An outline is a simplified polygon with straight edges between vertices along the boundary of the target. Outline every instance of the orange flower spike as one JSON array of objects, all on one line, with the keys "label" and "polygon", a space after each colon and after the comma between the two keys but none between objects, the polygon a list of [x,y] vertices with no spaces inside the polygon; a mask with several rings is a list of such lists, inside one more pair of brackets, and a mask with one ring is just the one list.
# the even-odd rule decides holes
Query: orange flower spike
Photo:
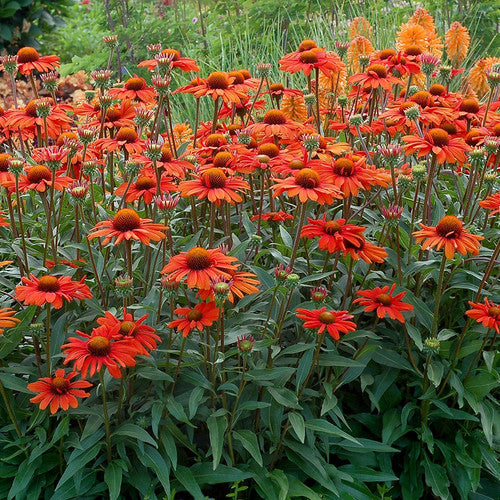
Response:
[{"label": "orange flower spike", "polygon": [[448,58],[452,63],[454,67],[458,67],[465,61],[470,44],[470,36],[467,28],[457,21],[455,21],[446,33],[445,42],[446,51]]},{"label": "orange flower spike", "polygon": [[36,382],[28,384],[27,389],[38,394],[29,400],[33,403],[40,403],[40,409],[45,410],[49,405],[51,414],[56,413],[59,408],[66,410],[79,407],[77,398],[86,398],[91,395],[83,390],[92,386],[90,382],[83,380],[71,381],[79,373],[72,371],[65,376],[65,369],[57,369],[54,377],[42,377]]},{"label": "orange flower spike", "polygon": [[484,237],[472,234],[466,229],[458,218],[452,215],[447,215],[440,220],[436,227],[421,225],[422,229],[413,233],[417,243],[422,243],[422,250],[429,248],[436,247],[437,252],[444,247],[446,259],[454,259],[455,250],[462,255],[466,255],[468,252],[477,255],[482,241]]}]

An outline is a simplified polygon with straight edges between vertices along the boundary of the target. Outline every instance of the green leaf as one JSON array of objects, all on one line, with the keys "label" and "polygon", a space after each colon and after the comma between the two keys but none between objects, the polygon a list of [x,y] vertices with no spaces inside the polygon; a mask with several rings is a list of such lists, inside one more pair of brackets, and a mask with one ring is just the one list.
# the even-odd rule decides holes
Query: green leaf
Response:
[{"label": "green leaf", "polygon": [[325,420],[319,419],[308,420],[305,424],[305,427],[314,431],[320,434],[322,433],[333,436],[345,439],[354,443],[361,446],[361,443],[355,438],[351,436],[333,424]]},{"label": "green leaf", "polygon": [[13,482],[8,494],[8,500],[10,500],[15,497],[19,495],[28,485],[32,479],[36,469],[39,465],[39,462],[34,462],[30,463],[28,458],[23,462],[22,462],[17,471]]},{"label": "green leaf", "polygon": [[250,454],[255,461],[261,466],[263,465],[262,457],[261,454],[256,434],[249,430],[241,430],[237,431],[233,431],[233,437],[238,441],[240,441],[243,446]]},{"label": "green leaf", "polygon": [[108,487],[109,491],[110,500],[115,500],[119,498],[121,488],[122,478],[122,474],[123,472],[121,467],[113,462],[107,466],[104,475],[104,479]]},{"label": "green leaf", "polygon": [[60,488],[63,484],[74,476],[74,475],[85,467],[85,465],[95,458],[98,454],[103,443],[99,442],[90,448],[84,451],[79,449],[74,450],[71,454],[66,463],[68,464],[56,487],[56,490]]},{"label": "green leaf", "polygon": [[298,404],[298,400],[296,395],[291,391],[289,389],[283,388],[268,387],[267,390],[276,402],[283,406],[297,409],[301,409],[300,405]]},{"label": "green leaf", "polygon": [[425,481],[427,485],[431,488],[434,494],[438,496],[442,499],[449,499],[449,480],[443,467],[437,464],[431,462],[426,455],[423,464],[424,469],[425,473]]},{"label": "green leaf", "polygon": [[480,401],[482,399],[494,388],[498,386],[498,382],[497,378],[487,373],[483,372],[475,376],[470,377],[465,383],[465,389],[474,395],[476,401]]},{"label": "green leaf", "polygon": [[198,463],[193,465],[190,470],[200,485],[210,485],[224,483],[229,483],[238,481],[242,481],[246,479],[250,478],[254,475],[249,472],[244,472],[234,467],[232,467],[220,464],[214,471],[209,463],[205,462],[206,463]]},{"label": "green leaf", "polygon": [[372,469],[368,467],[350,464],[348,465],[339,466],[339,470],[346,472],[360,481],[369,482],[385,482],[398,481],[398,477],[393,474],[381,471],[377,471]]},{"label": "green leaf", "polygon": [[218,416],[210,415],[207,420],[207,424],[209,432],[209,437],[212,450],[213,460],[213,469],[215,470],[219,464],[222,453],[224,438],[225,431],[227,427],[227,420],[225,416]]},{"label": "green leaf", "polygon": [[288,496],[289,485],[287,477],[283,471],[279,469],[269,472],[268,477],[277,484],[279,492],[278,500],[287,500]]},{"label": "green leaf", "polygon": [[142,428],[137,425],[130,423],[125,423],[116,430],[113,434],[115,436],[127,436],[149,444],[156,448],[157,448],[157,443],[149,434],[146,430]]},{"label": "green leaf", "polygon": [[151,469],[155,472],[163,487],[164,491],[167,495],[170,495],[170,484],[169,475],[170,469],[164,459],[158,451],[157,449],[150,446],[145,446],[143,455],[138,455],[142,463],[147,467]]},{"label": "green leaf", "polygon": [[313,356],[315,352],[311,349],[303,354],[300,359],[296,372],[296,380],[295,382],[297,395],[300,390],[304,381],[305,381],[311,369]]},{"label": "green leaf", "polygon": [[301,414],[296,413],[291,411],[288,416],[293,429],[295,432],[300,442],[304,444],[305,438],[305,424],[304,419]]},{"label": "green leaf", "polygon": [[204,500],[205,498],[191,470],[184,466],[178,466],[174,473],[178,480],[194,498],[196,500]]},{"label": "green leaf", "polygon": [[487,441],[490,446],[493,447],[493,425],[495,417],[495,411],[486,401],[482,401],[478,403],[478,407],[481,418],[481,422],[484,434]]},{"label": "green leaf", "polygon": [[198,386],[193,389],[190,395],[188,404],[189,410],[189,418],[192,419],[195,415],[201,401],[203,397],[204,391],[203,387]]}]

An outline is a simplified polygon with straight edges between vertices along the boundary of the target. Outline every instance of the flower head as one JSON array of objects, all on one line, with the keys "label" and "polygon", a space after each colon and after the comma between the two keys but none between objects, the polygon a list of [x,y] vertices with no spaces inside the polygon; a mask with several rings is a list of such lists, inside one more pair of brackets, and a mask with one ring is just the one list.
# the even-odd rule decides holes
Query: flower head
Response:
[{"label": "flower head", "polygon": [[71,381],[79,373],[72,371],[66,375],[64,369],[57,369],[54,377],[42,377],[36,382],[28,384],[27,389],[38,394],[29,400],[33,403],[40,403],[40,409],[45,410],[50,404],[50,411],[52,415],[60,408],[67,411],[70,407],[75,408],[79,405],[77,398],[86,398],[91,395],[83,390],[81,390],[93,386],[90,382],[83,380]]},{"label": "flower head", "polygon": [[340,333],[346,334],[350,331],[356,331],[356,324],[350,320],[354,317],[346,311],[339,311],[327,310],[326,305],[320,309],[316,310],[311,310],[300,308],[296,310],[296,316],[304,321],[304,328],[307,328],[317,330],[317,334],[322,334],[325,329],[333,339],[339,340],[340,336]]},{"label": "flower head", "polygon": [[218,319],[219,313],[219,309],[215,307],[214,302],[210,302],[206,303],[201,303],[192,308],[178,308],[173,312],[181,318],[169,322],[169,328],[177,328],[178,331],[182,331],[182,336],[185,337],[195,329],[202,331],[205,326],[210,326]]},{"label": "flower head", "polygon": [[469,252],[476,256],[479,252],[479,249],[481,245],[480,241],[484,239],[484,237],[472,234],[466,229],[458,218],[452,215],[447,215],[441,219],[435,227],[421,224],[422,229],[413,233],[417,243],[422,243],[422,251],[435,246],[438,251],[444,247],[445,251],[445,255],[447,259],[453,259],[455,251],[463,255]]},{"label": "flower head", "polygon": [[63,305],[63,299],[68,302],[77,299],[81,299],[92,298],[92,294],[88,286],[84,284],[85,276],[79,281],[72,281],[70,276],[57,277],[52,275],[45,275],[37,278],[31,273],[29,278],[25,277],[21,277],[23,285],[16,286],[15,293],[16,299],[23,302],[27,305],[36,305],[40,307],[46,304],[50,304],[56,309],[60,309]]},{"label": "flower head", "polygon": [[113,218],[106,221],[99,222],[93,229],[94,232],[88,235],[89,240],[96,237],[105,236],[103,244],[107,243],[116,237],[115,246],[124,240],[135,239],[148,246],[151,240],[158,241],[164,239],[166,235],[163,231],[168,228],[162,224],[152,223],[151,219],[143,219],[138,215],[136,211],[130,208],[125,208],[118,211]]},{"label": "flower head", "polygon": [[82,372],[82,378],[86,378],[88,370],[92,377],[96,371],[99,372],[103,366],[107,367],[110,374],[116,378],[122,378],[121,367],[133,366],[137,363],[134,358],[138,353],[133,341],[127,338],[123,338],[120,332],[120,326],[116,325],[111,328],[105,325],[92,329],[91,335],[77,330],[77,333],[83,338],[69,337],[69,342],[61,346],[66,357],[63,364],[74,361],[74,368]]},{"label": "flower head", "polygon": [[9,308],[2,308],[0,311],[0,335],[3,334],[5,328],[14,327],[16,323],[20,323],[20,319],[14,317],[14,314],[16,314],[16,311]]},{"label": "flower head", "polygon": [[484,300],[484,304],[480,303],[475,303],[469,300],[469,305],[473,308],[466,311],[466,315],[480,323],[487,328],[494,328],[497,333],[500,333],[500,305],[497,305],[486,298]]},{"label": "flower head", "polygon": [[413,310],[413,305],[400,301],[406,294],[406,292],[402,292],[393,296],[396,284],[393,284],[389,290],[389,285],[382,287],[376,287],[372,290],[361,290],[356,293],[362,297],[354,299],[354,303],[359,302],[364,308],[364,312],[370,312],[376,310],[378,318],[384,318],[387,314],[391,319],[395,319],[403,323],[406,321],[400,311],[409,311]]}]

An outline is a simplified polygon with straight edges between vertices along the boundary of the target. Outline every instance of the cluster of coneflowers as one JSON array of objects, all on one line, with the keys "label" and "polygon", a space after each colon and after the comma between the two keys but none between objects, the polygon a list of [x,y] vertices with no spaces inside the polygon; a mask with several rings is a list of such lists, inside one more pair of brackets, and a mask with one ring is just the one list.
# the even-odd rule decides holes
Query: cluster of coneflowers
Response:
[{"label": "cluster of coneflowers", "polygon": [[[271,249],[284,234],[290,235],[288,253],[274,271],[276,285],[265,324],[256,326],[254,334],[280,341],[286,317],[295,314],[305,328],[319,333],[311,375],[327,332],[335,342],[356,329],[355,313],[376,313],[376,323],[387,317],[402,324],[410,361],[420,375],[428,368],[415,362],[404,316],[414,309],[405,299],[405,289],[421,290],[423,275],[403,276],[403,269],[416,260],[425,261],[431,249],[441,258],[431,330],[422,333],[429,348],[436,348],[441,298],[449,264],[461,265],[455,254],[478,256],[486,227],[497,228],[500,198],[496,181],[500,155],[499,60],[483,58],[468,71],[463,69],[470,38],[465,27],[454,22],[442,43],[428,13],[420,8],[398,33],[395,48],[375,49],[370,41],[371,27],[362,17],[350,24],[350,42],[337,42],[333,51],[306,39],[279,61],[279,68],[295,88],[270,80],[272,64],[258,63],[253,76],[248,70],[216,71],[203,77],[196,62],[175,50],[150,45],[151,58],[138,65],[149,74],[114,83],[109,67],[92,73],[93,91],[86,92],[83,102],[72,104],[56,102],[58,56],[42,56],[32,47],[23,47],[16,55],[3,57],[0,69],[11,78],[15,106],[0,110],[0,181],[5,212],[1,222],[22,245],[16,261],[22,282],[13,292],[17,303],[46,309],[44,334],[33,340],[40,375],[45,361],[46,376],[27,387],[38,394],[31,400],[52,411],[78,406],[77,398],[88,397],[86,378],[106,369],[116,379],[164,340],[171,349],[175,330],[184,336],[172,387],[173,392],[186,338],[197,330],[205,348],[205,371],[215,384],[215,358],[225,353],[224,315],[246,295],[259,293],[259,280],[247,264],[258,265],[262,250]],[[61,346],[65,364],[73,363],[70,374],[50,361],[51,311],[74,299],[85,300],[95,295],[107,312],[89,333],[79,331]],[[500,250],[498,240],[486,262],[483,280],[467,314],[488,329],[481,350],[486,349],[490,332],[495,334],[488,348],[493,348],[500,326],[500,308],[487,294]],[[167,334],[146,324],[147,314],[136,320],[126,307],[140,303],[153,286],[160,289],[155,325],[168,321]],[[307,306],[288,311],[299,275],[322,273]],[[178,93],[191,94],[197,114],[194,124],[172,122]],[[70,261],[62,250],[61,227],[70,212],[75,216],[71,240],[77,244]],[[33,100],[20,106],[16,97],[16,79],[27,78],[32,85]],[[456,188],[458,203],[448,204],[437,183],[447,175]],[[332,289],[343,273],[348,274],[337,309],[330,302]],[[38,206],[45,216],[41,234],[25,223]],[[382,270],[360,282],[354,276],[354,265],[365,261],[369,270]],[[399,220],[408,213],[412,238],[403,249]],[[15,310],[0,310],[2,327],[16,326]],[[247,256],[241,263],[230,251],[248,238]],[[107,267],[112,257],[121,259],[123,274],[112,277]],[[238,339],[240,351],[251,352],[255,341],[250,335]],[[434,221],[433,206],[438,198],[449,213]],[[380,232],[367,231],[366,221],[383,220]],[[178,242],[188,235],[198,235],[191,248],[183,248]],[[44,242],[42,255],[30,255],[36,238]],[[214,106],[210,117],[201,117],[203,100]],[[268,327],[272,307],[279,307],[274,330]],[[254,223],[255,234],[246,236],[245,214]],[[172,74],[187,81],[181,87],[172,88]],[[388,246],[395,255],[395,267],[387,266]],[[124,313],[117,317],[107,310],[118,304]],[[109,300],[109,284],[113,284],[117,299]],[[117,37],[105,37],[112,52]],[[104,264],[96,266],[95,253],[100,252]],[[140,255],[143,269],[134,267]],[[66,266],[66,274],[51,271]],[[464,329],[452,362],[456,360]],[[182,227],[174,221],[184,216]]]}]

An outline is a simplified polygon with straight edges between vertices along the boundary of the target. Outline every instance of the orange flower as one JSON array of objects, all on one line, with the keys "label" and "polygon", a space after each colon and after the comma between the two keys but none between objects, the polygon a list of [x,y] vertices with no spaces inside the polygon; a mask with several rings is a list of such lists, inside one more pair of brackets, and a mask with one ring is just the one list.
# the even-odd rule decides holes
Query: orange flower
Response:
[{"label": "orange flower", "polygon": [[60,66],[59,59],[56,55],[40,56],[37,50],[32,47],[24,47],[18,50],[17,55],[18,70],[24,75],[30,75],[34,69],[42,73],[51,71]]},{"label": "orange flower", "polygon": [[[50,169],[42,165],[34,165],[26,169],[26,175],[20,174],[18,183],[19,191],[23,193],[29,190],[35,190],[39,192],[44,192],[49,189],[52,183],[52,177],[54,174]],[[55,171],[54,188],[59,191],[61,191],[75,181],[71,177],[59,175],[63,172],[62,171]],[[15,190],[15,180],[11,180],[4,185],[12,192]]]},{"label": "orange flower", "polygon": [[[115,191],[115,196],[122,196],[126,193],[125,201],[128,203],[132,203],[142,198],[145,204],[151,204],[153,198],[156,194],[157,190],[157,184],[156,175],[152,169],[142,169],[136,181],[131,183],[125,182],[120,185]],[[160,193],[177,190],[177,186],[171,183],[167,176],[162,176],[160,182]]]},{"label": "orange flower", "polygon": [[[230,302],[234,304],[235,296],[241,299],[246,295],[258,293],[259,289],[254,285],[259,285],[260,281],[256,279],[256,275],[254,273],[239,271],[231,272],[231,278],[223,277],[218,278],[228,285],[229,289],[227,297]],[[199,297],[203,300],[215,300],[214,287],[215,280],[211,280],[211,288],[208,290],[200,290],[196,296]]]},{"label": "orange flower", "polygon": [[197,98],[208,95],[211,96],[214,101],[220,97],[224,103],[239,104],[245,99],[246,95],[242,90],[235,89],[233,83],[235,78],[229,76],[226,72],[217,71],[212,73],[205,79],[198,79],[198,83],[189,88],[184,89],[184,93],[192,93]]},{"label": "orange flower", "polygon": [[265,113],[262,122],[255,123],[246,128],[249,133],[257,135],[261,134],[267,138],[275,136],[284,139],[295,139],[304,127],[300,124],[287,118],[283,111],[275,109],[271,109]]},{"label": "orange flower", "polygon": [[483,326],[487,328],[494,328],[497,333],[500,333],[500,306],[492,302],[491,303],[486,297],[484,300],[484,304],[480,303],[475,303],[469,300],[469,305],[473,308],[467,311],[466,310],[466,315],[476,320],[478,323],[482,323]]},{"label": "orange flower", "polygon": [[327,306],[325,306],[318,310],[310,310],[302,308],[298,308],[296,311],[296,316],[304,321],[303,327],[316,330],[319,335],[326,329],[329,335],[336,340],[340,340],[340,333],[346,334],[356,330],[356,324],[349,320],[353,319],[353,315],[348,313],[346,310],[340,311],[327,310]]},{"label": "orange flower", "polygon": [[448,31],[446,32],[445,41],[446,52],[449,59],[452,63],[454,67],[459,67],[465,60],[470,43],[470,36],[468,30],[460,22],[456,21],[450,26]]},{"label": "orange flower", "polygon": [[424,138],[413,135],[402,136],[402,140],[406,143],[403,147],[407,155],[416,153],[418,157],[426,156],[432,152],[436,157],[439,164],[446,162],[451,163],[463,163],[467,160],[465,153],[471,149],[464,140],[458,137],[451,137],[445,130],[438,128],[434,128],[425,134]]},{"label": "orange flower", "polygon": [[237,191],[248,190],[249,186],[247,182],[236,177],[228,177],[221,168],[208,168],[193,180],[183,181],[179,183],[179,189],[182,197],[196,196],[200,199],[208,198],[208,202],[215,203],[219,206],[222,200],[232,204],[239,203],[243,200]]},{"label": "orange flower", "polygon": [[500,62],[500,58],[496,57],[489,57],[478,60],[472,68],[469,73],[469,82],[472,88],[477,94],[479,98],[483,97],[490,89],[490,87],[487,81],[487,77],[486,72],[492,68],[493,64]]},{"label": "orange flower", "polygon": [[29,278],[25,277],[21,278],[23,285],[17,286],[15,290],[16,299],[27,305],[36,305],[40,307],[46,304],[50,304],[56,309],[62,308],[63,304],[63,299],[68,302],[77,299],[83,299],[92,298],[92,294],[88,286],[83,283],[86,277],[85,275],[80,281],[72,281],[70,276],[57,277],[50,275],[41,276],[38,280],[32,273]]},{"label": "orange flower", "polygon": [[400,85],[404,84],[400,79],[388,74],[386,67],[381,64],[371,64],[364,73],[359,73],[349,78],[348,82],[352,85],[362,84],[363,88],[376,89],[380,87],[388,91],[392,89],[393,84]]},{"label": "orange flower", "polygon": [[365,262],[370,264],[375,263],[382,263],[386,259],[388,255],[384,248],[375,245],[364,239],[360,242],[354,244],[349,241],[345,241],[345,249],[343,252],[344,257],[348,255],[355,260],[359,260],[360,258]]},{"label": "orange flower", "polygon": [[334,198],[341,199],[342,195],[338,188],[322,179],[317,171],[307,168],[300,170],[292,176],[284,179],[277,179],[277,184],[270,187],[275,191],[272,197],[276,197],[286,192],[289,197],[299,196],[300,202],[304,203],[308,200],[314,201],[322,205],[326,203],[331,204]]},{"label": "orange flower", "polygon": [[4,333],[4,329],[12,327],[19,323],[20,319],[13,317],[16,312],[10,308],[2,308],[0,311],[0,335]]},{"label": "orange flower", "polygon": [[[195,60],[189,58],[181,57],[180,51],[173,49],[167,48],[169,49],[164,49],[160,52],[160,56],[168,57],[171,61],[171,68],[178,68],[183,71],[187,72],[194,71],[201,71],[197,64]],[[153,59],[149,60],[145,60],[138,64],[138,67],[146,67],[150,71],[154,70],[157,67],[158,63],[157,59]]]},{"label": "orange flower", "polygon": [[427,33],[424,27],[418,24],[410,22],[401,25],[397,33],[396,44],[396,48],[401,51],[406,52],[408,48],[416,46],[420,48],[423,53],[427,46]]},{"label": "orange flower", "polygon": [[323,215],[323,218],[319,220],[308,218],[309,223],[302,228],[300,237],[314,238],[319,237],[318,245],[321,250],[327,250],[330,254],[339,251],[344,251],[346,248],[345,243],[350,242],[353,246],[361,245],[364,239],[362,234],[366,228],[350,224],[346,224],[346,219],[326,220],[326,215]]},{"label": "orange flower", "polygon": [[359,58],[360,55],[370,55],[374,50],[374,48],[370,41],[364,36],[358,36],[351,41],[348,50],[348,58],[354,73],[359,72],[360,69]]},{"label": "orange flower", "polygon": [[155,102],[156,92],[154,87],[147,87],[145,79],[134,74],[134,76],[126,81],[123,88],[112,88],[108,90],[109,95],[118,99],[128,99],[143,102],[146,104],[154,104]]},{"label": "orange flower", "polygon": [[394,283],[390,289],[388,285],[381,288],[377,287],[372,290],[361,290],[356,293],[362,297],[354,299],[354,303],[359,302],[360,305],[365,306],[363,311],[368,312],[376,310],[378,318],[384,318],[387,314],[391,319],[395,319],[403,323],[406,321],[400,311],[409,311],[413,310],[413,306],[407,303],[402,302],[401,300],[406,294],[406,292],[402,292],[393,296],[396,285]]},{"label": "orange flower", "polygon": [[28,384],[27,389],[38,394],[29,400],[33,403],[40,403],[40,409],[45,410],[50,404],[50,411],[52,415],[60,408],[66,410],[79,407],[77,398],[88,398],[90,394],[81,389],[90,388],[92,384],[84,380],[72,381],[70,380],[79,374],[76,372],[71,372],[65,375],[65,369],[57,369],[54,377],[42,377],[36,382]]},{"label": "orange flower", "polygon": [[303,94],[296,95],[289,93],[284,95],[281,104],[281,110],[284,114],[288,120],[294,121],[303,124],[307,119],[307,110]]},{"label": "orange flower", "polygon": [[90,335],[77,330],[77,333],[86,340],[74,337],[69,337],[69,342],[61,346],[65,357],[64,364],[74,361],[74,368],[81,371],[83,380],[85,379],[90,368],[90,376],[93,376],[96,371],[100,372],[103,366],[107,367],[110,375],[116,378],[122,378],[121,367],[133,366],[137,363],[134,358],[138,352],[131,339],[122,339],[119,333],[119,324],[111,328],[103,325],[93,329]]},{"label": "orange flower", "polygon": [[131,340],[138,354],[149,356],[148,350],[153,350],[157,348],[157,342],[161,342],[161,338],[155,333],[155,329],[148,325],[143,324],[150,314],[146,314],[137,320],[133,320],[133,315],[127,312],[126,308],[124,308],[123,317],[122,321],[106,310],[104,317],[97,318],[97,323],[102,326],[106,326],[111,330],[118,325],[118,333],[122,335],[125,339]]},{"label": "orange flower", "polygon": [[369,22],[366,18],[361,16],[362,17],[357,17],[353,19],[349,26],[349,32],[350,40],[352,40],[358,36],[362,36],[369,39],[372,34],[372,28]]},{"label": "orange flower", "polygon": [[[161,155],[160,159],[156,161],[156,167],[163,170],[166,174],[180,179],[184,179],[186,171],[193,169],[193,164],[187,161],[174,158],[168,146],[164,145],[161,149]],[[131,158],[136,161],[140,161],[145,167],[152,167],[153,161],[143,154],[139,155],[135,155]],[[146,150],[149,144],[146,143]]]},{"label": "orange flower", "polygon": [[390,176],[387,171],[382,169],[368,168],[364,164],[364,157],[351,156],[351,158],[347,157],[342,157],[337,159],[326,165],[321,165],[317,167],[318,174],[342,191],[344,197],[357,196],[359,192],[359,189],[368,190],[374,185],[379,185],[386,188],[390,180]]},{"label": "orange flower", "polygon": [[169,328],[177,328],[178,331],[182,331],[182,336],[186,337],[196,328],[201,332],[206,326],[209,327],[218,319],[219,313],[219,309],[215,307],[214,302],[200,303],[193,308],[178,308],[173,312],[177,315],[182,317],[172,321],[168,324]]},{"label": "orange flower", "polygon": [[458,218],[452,215],[447,215],[441,219],[436,227],[426,226],[420,223],[422,229],[413,233],[417,243],[422,243],[422,251],[435,246],[438,251],[444,247],[445,249],[445,255],[447,259],[453,259],[455,252],[456,251],[463,255],[469,252],[476,256],[479,252],[479,249],[481,245],[480,241],[484,239],[482,236],[472,234],[466,229]]},{"label": "orange flower", "polygon": [[110,152],[124,147],[130,154],[137,153],[141,153],[145,148],[145,141],[141,140],[135,130],[130,127],[121,127],[113,138],[105,138],[99,139],[95,142],[95,146],[100,147]]},{"label": "orange flower", "polygon": [[151,240],[159,241],[167,237],[163,231],[168,228],[164,224],[152,223],[151,219],[143,219],[138,215],[136,211],[130,208],[126,208],[118,211],[113,218],[106,221],[101,221],[91,230],[95,231],[87,236],[90,239],[97,237],[105,236],[103,243],[104,245],[116,237],[114,245],[118,245],[121,241],[126,240],[135,239],[148,246]]},{"label": "orange flower", "polygon": [[204,290],[210,289],[210,278],[214,279],[220,275],[230,278],[232,273],[238,268],[234,263],[237,259],[234,257],[225,255],[220,249],[205,249],[201,247],[195,247],[187,252],[182,252],[178,255],[172,256],[166,266],[162,269],[161,274],[167,274],[169,281],[175,281],[179,282],[187,277],[187,284],[189,288],[198,288]]},{"label": "orange flower", "polygon": [[500,192],[495,193],[489,196],[484,200],[480,201],[479,204],[481,207],[492,211],[489,215],[490,217],[498,213],[500,213]]},{"label": "orange flower", "polygon": [[300,50],[287,54],[279,60],[280,70],[288,72],[292,74],[301,71],[308,77],[314,69],[318,69],[322,74],[329,75],[332,71],[339,72],[343,66],[341,59],[333,52],[327,51],[318,47],[312,47],[305,50]]}]

